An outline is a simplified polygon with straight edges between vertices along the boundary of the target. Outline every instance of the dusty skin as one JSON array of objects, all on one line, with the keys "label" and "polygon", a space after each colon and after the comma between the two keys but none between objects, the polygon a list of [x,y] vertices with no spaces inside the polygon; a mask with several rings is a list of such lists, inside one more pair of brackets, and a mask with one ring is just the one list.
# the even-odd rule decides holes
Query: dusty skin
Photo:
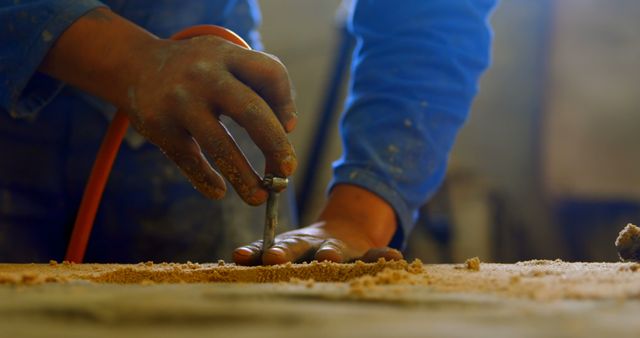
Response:
[{"label": "dusty skin", "polygon": [[514,298],[522,298],[538,300],[576,299],[614,299],[637,298],[640,294],[640,263],[572,263],[560,261],[537,260],[508,264],[482,263],[482,270],[475,270],[476,259],[472,258],[464,264],[465,268],[460,269],[460,265],[424,265],[418,259],[412,262],[380,260],[376,263],[362,263],[340,264],[325,262],[314,262],[302,264],[287,264],[276,266],[242,267],[222,262],[205,264],[191,263],[142,263],[130,265],[110,264],[73,264],[52,262],[48,264],[0,264],[0,283],[11,285],[31,285],[49,283],[83,283],[136,284],[140,285],[188,283],[278,283],[294,287],[319,288],[353,298],[377,298],[411,292],[420,289],[450,293],[492,294]]}]

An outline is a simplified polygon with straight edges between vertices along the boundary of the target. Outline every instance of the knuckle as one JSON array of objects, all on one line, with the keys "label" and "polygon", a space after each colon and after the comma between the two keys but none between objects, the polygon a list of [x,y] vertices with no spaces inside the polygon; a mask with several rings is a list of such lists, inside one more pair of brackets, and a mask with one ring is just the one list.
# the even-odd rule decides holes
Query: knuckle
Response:
[{"label": "knuckle", "polygon": [[144,124],[146,128],[150,134],[158,134],[158,132],[162,130],[165,125],[165,118],[159,114],[147,114],[144,118]]},{"label": "knuckle", "polygon": [[159,145],[162,143],[162,130],[164,130],[166,125],[165,117],[160,114],[157,114],[141,112],[134,116],[131,120],[132,124],[138,133],[139,133],[153,143]]},{"label": "knuckle", "polygon": [[203,35],[199,36],[193,37],[187,40],[189,44],[196,45],[201,45],[201,44],[208,48],[212,46],[221,47],[219,48],[224,48],[224,42],[226,41],[218,37],[211,35]]},{"label": "knuckle", "polygon": [[242,115],[249,119],[257,119],[261,117],[265,112],[260,101],[259,100],[255,98],[250,98],[252,99],[247,100],[242,110]]},{"label": "knuckle", "polygon": [[271,112],[259,97],[253,95],[249,95],[242,100],[242,103],[230,109],[225,109],[223,114],[228,116],[234,120],[239,121],[241,125],[246,128],[246,124],[255,125],[261,121],[265,121],[265,117]]},{"label": "knuckle", "polygon": [[183,108],[187,105],[192,101],[192,96],[189,91],[187,87],[181,84],[173,86],[166,91],[162,100],[166,107],[176,108],[178,109]]},{"label": "knuckle", "polygon": [[288,72],[285,66],[281,62],[271,59],[268,75],[276,82],[281,85],[289,85],[289,77]]},{"label": "knuckle", "polygon": [[339,240],[334,238],[330,238],[323,243],[323,248],[330,249],[337,251],[343,251],[346,247],[346,246],[343,242]]},{"label": "knuckle", "polygon": [[235,85],[238,81],[227,73],[223,74],[219,74],[215,76],[210,79],[212,92],[217,93],[212,99],[219,104],[225,103],[229,102],[231,98],[238,96],[237,91],[234,91]]},{"label": "knuckle", "polygon": [[214,60],[201,59],[192,63],[187,67],[186,71],[186,75],[187,79],[194,80],[208,80],[215,79],[220,71],[221,67],[220,63],[214,61]]},{"label": "knuckle", "polygon": [[284,64],[276,57],[270,54],[262,52],[256,52],[260,62],[262,66],[262,70],[266,76],[279,83],[288,83],[289,75],[288,77],[288,72]]},{"label": "knuckle", "polygon": [[285,67],[283,62],[276,56],[272,54],[268,53],[262,52],[262,56],[263,55],[272,63],[276,65],[280,68],[285,72],[286,72],[286,67]]},{"label": "knuckle", "polygon": [[277,245],[284,247],[288,247],[292,246],[301,245],[303,241],[303,239],[296,237],[288,237],[278,241]]},{"label": "knuckle", "polygon": [[204,173],[202,169],[202,164],[203,160],[201,155],[192,152],[176,151],[165,151],[166,155],[174,161],[183,171],[186,175],[190,177],[199,182],[204,181]]}]

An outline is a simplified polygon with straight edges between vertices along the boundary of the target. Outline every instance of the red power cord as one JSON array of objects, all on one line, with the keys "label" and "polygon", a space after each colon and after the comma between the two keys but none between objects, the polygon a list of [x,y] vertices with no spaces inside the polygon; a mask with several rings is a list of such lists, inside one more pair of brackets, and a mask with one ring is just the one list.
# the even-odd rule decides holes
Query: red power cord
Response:
[{"label": "red power cord", "polygon": [[[110,125],[103,140],[90,174],[77,215],[65,258],[69,262],[79,263],[83,262],[87,246],[99,204],[107,181],[120,146],[129,125],[129,121],[126,114],[122,111],[118,111]],[[186,29],[173,35],[170,39],[175,40],[181,40],[206,35],[213,35],[227,40],[245,48],[250,49],[249,45],[239,36],[233,32],[223,27],[211,25],[198,25]]]}]

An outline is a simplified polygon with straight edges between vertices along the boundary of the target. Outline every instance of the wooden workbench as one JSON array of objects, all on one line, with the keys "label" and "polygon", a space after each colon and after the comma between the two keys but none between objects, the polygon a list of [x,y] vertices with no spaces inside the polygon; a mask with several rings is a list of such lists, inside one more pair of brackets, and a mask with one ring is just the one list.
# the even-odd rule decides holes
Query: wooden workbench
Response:
[{"label": "wooden workbench", "polygon": [[[281,266],[277,272],[264,268],[242,268],[221,264],[200,264],[74,265],[64,264],[20,265],[0,264],[0,337],[33,336],[62,337],[118,337],[132,334],[139,337],[229,336],[252,337],[330,337],[351,336],[382,337],[430,336],[447,337],[572,337],[637,337],[640,330],[640,269],[637,263],[568,263],[556,261],[531,261],[514,264],[481,264],[479,271],[470,270],[466,265],[427,265],[388,263],[339,265],[322,263]],[[315,274],[331,275],[335,279],[349,278],[341,282],[317,282],[324,277]],[[256,279],[251,282],[214,282],[227,278]],[[285,276],[289,282],[272,282]]]}]

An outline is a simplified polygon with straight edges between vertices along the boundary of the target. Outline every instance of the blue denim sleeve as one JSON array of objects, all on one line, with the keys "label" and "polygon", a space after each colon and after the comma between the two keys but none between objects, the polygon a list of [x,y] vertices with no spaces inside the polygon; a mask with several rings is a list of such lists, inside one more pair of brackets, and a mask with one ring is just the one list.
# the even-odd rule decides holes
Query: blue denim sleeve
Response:
[{"label": "blue denim sleeve", "polygon": [[381,0],[360,0],[353,4],[349,25],[350,31],[357,41],[352,64],[350,90],[340,127],[344,151],[342,157],[334,163],[334,176],[330,188],[338,184],[353,184],[369,190],[387,201],[395,210],[399,226],[391,243],[392,247],[401,248],[415,221],[418,208],[434,194],[444,178],[448,157],[456,135],[466,118],[477,89],[480,75],[488,67],[491,37],[488,18],[496,0],[406,0],[401,2]]},{"label": "blue denim sleeve", "polygon": [[62,87],[62,83],[37,71],[39,66],[56,40],[74,21],[87,12],[97,7],[104,5],[98,1],[92,0],[0,0],[0,108],[15,117],[26,117],[33,116],[49,102],[53,99]]}]

